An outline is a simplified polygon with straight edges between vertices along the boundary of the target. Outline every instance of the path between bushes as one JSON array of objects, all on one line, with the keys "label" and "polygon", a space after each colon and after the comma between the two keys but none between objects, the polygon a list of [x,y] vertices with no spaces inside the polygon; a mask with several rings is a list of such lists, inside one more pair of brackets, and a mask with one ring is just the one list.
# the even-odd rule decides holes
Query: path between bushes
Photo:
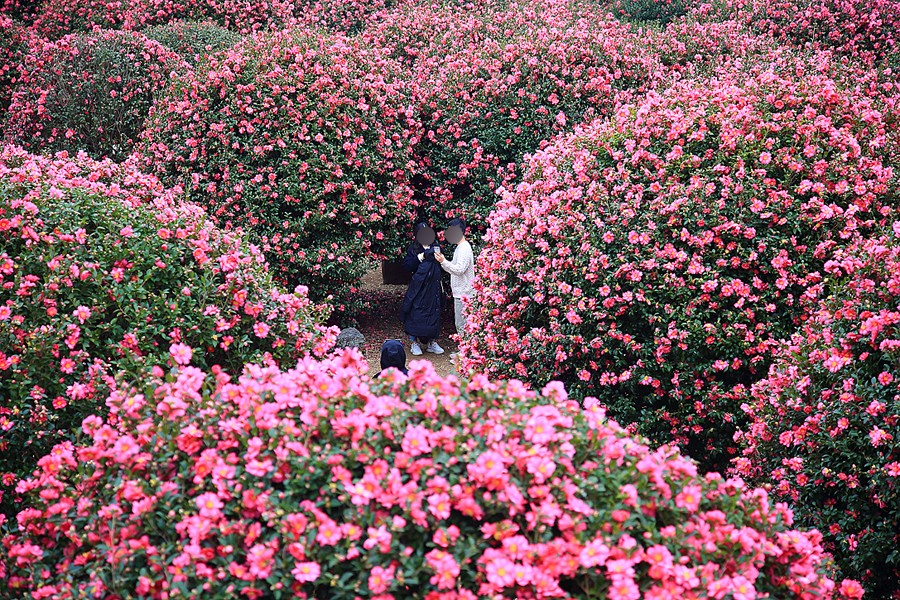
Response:
[{"label": "path between bushes", "polygon": [[433,365],[437,373],[443,376],[456,373],[449,359],[451,352],[456,352],[458,345],[449,338],[455,331],[452,300],[445,302],[438,344],[446,351],[443,355],[437,355],[426,352],[420,357],[411,356],[409,338],[404,334],[402,324],[399,317],[401,304],[407,289],[407,285],[383,285],[380,265],[366,274],[361,282],[360,293],[370,304],[370,309],[359,316],[358,328],[365,338],[364,355],[370,366],[370,375],[377,375],[380,370],[380,348],[385,339],[402,339],[407,355],[407,365],[411,360],[422,359],[429,360]]}]

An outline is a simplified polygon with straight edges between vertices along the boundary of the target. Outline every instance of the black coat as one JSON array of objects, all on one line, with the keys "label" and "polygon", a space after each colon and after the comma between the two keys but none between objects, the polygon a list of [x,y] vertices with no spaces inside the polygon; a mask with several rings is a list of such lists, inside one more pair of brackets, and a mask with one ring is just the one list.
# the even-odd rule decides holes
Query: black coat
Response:
[{"label": "black coat", "polygon": [[402,265],[408,270],[414,273],[401,307],[401,318],[406,333],[411,336],[434,339],[438,337],[443,300],[441,288],[441,268],[434,256],[435,244],[425,251],[424,261],[420,262],[417,255],[423,250],[419,244],[411,244]]}]

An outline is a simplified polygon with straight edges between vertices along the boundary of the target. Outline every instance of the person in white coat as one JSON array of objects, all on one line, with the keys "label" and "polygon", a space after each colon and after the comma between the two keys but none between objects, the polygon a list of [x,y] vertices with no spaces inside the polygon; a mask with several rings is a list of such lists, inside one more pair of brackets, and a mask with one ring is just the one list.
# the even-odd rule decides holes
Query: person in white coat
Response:
[{"label": "person in white coat", "polygon": [[[449,243],[457,244],[452,260],[448,260],[439,252],[435,254],[435,258],[444,270],[451,275],[451,288],[454,299],[454,305],[455,323],[458,335],[463,335],[466,319],[463,303],[463,298],[470,298],[474,292],[473,282],[475,274],[474,269],[475,263],[472,247],[465,237],[466,227],[465,221],[460,218],[454,218],[449,223],[444,237]],[[450,359],[456,358],[454,353]]]}]

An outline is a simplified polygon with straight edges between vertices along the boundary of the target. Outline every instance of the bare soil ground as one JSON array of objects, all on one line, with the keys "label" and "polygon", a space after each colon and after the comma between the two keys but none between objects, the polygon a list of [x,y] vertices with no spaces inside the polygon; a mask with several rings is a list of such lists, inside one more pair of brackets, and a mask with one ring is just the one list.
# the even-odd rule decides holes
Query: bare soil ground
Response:
[{"label": "bare soil ground", "polygon": [[421,357],[415,357],[411,354],[409,338],[405,334],[399,317],[401,304],[407,289],[407,285],[386,285],[382,283],[382,274],[379,266],[368,273],[363,279],[360,294],[370,302],[370,309],[358,317],[359,323],[358,328],[365,337],[366,341],[363,352],[370,366],[370,375],[377,375],[380,370],[380,348],[385,339],[399,339],[403,341],[407,356],[407,365],[411,360],[422,359],[429,360],[440,375],[444,376],[457,373],[449,358],[451,353],[457,351],[457,345],[450,337],[455,331],[452,299],[445,301],[438,344],[445,350],[444,354],[438,355],[426,352]]}]

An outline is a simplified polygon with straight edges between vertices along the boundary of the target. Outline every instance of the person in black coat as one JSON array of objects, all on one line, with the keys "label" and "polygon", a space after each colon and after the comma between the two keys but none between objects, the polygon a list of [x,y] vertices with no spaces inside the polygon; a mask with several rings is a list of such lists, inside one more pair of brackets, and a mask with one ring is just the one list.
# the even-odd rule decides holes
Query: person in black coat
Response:
[{"label": "person in black coat", "polygon": [[418,223],[415,229],[416,241],[410,245],[403,263],[404,268],[414,273],[401,307],[401,317],[405,331],[410,337],[412,354],[416,356],[422,355],[421,343],[425,345],[427,351],[441,355],[444,351],[435,341],[438,336],[443,302],[441,287],[441,268],[433,255],[441,248],[435,243],[436,237],[434,230],[425,223]]},{"label": "person in black coat", "polygon": [[380,362],[382,370],[380,374],[383,374],[385,370],[392,367],[396,368],[404,374],[408,374],[406,366],[406,354],[403,345],[399,340],[391,339],[384,342],[381,349],[381,357]]}]

